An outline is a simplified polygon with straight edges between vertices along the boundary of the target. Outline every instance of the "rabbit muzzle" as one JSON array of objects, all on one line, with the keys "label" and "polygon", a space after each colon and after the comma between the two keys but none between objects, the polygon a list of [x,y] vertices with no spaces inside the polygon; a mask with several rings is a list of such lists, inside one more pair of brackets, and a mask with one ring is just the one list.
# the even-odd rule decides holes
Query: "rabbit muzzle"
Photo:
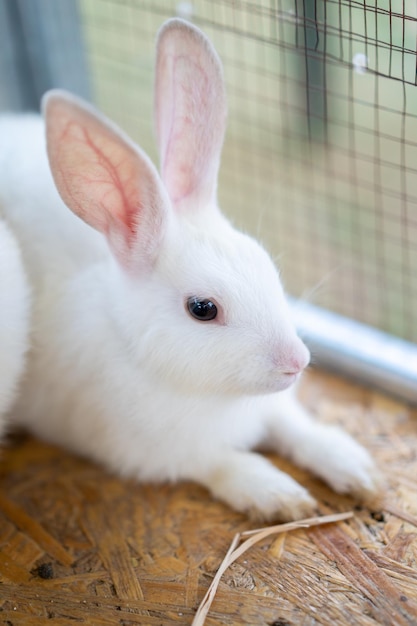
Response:
[{"label": "rabbit muzzle", "polygon": [[296,338],[293,343],[284,350],[280,347],[273,359],[274,364],[277,370],[279,382],[278,384],[280,389],[285,389],[292,385],[297,379],[302,372],[308,365],[310,361],[310,352],[303,342],[297,337]]}]

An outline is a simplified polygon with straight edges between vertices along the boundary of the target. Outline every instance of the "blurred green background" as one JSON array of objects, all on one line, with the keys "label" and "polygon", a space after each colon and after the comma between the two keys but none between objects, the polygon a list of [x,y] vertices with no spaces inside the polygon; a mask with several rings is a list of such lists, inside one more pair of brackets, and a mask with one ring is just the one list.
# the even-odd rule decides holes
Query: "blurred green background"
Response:
[{"label": "blurred green background", "polygon": [[223,156],[219,192],[221,207],[238,226],[259,237],[278,260],[287,292],[412,341],[417,341],[417,105],[416,69],[417,5],[415,0],[350,1],[346,0],[279,0],[251,2],[232,0],[198,0],[191,2],[124,0],[79,0],[95,103],[126,130],[157,161],[153,134],[152,103],[155,32],[166,18],[176,15],[189,17],[209,35],[224,62],[229,104],[229,123]]}]

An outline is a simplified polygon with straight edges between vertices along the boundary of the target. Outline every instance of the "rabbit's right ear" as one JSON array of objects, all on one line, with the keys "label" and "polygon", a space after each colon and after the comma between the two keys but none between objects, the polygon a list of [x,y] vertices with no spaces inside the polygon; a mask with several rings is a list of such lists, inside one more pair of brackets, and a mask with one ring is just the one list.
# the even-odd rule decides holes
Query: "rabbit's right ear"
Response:
[{"label": "rabbit's right ear", "polygon": [[180,19],[171,19],[160,29],[157,46],[155,97],[155,111],[157,136],[161,161],[161,175],[173,204],[178,208],[197,208],[215,199],[220,156],[225,130],[227,106],[221,61],[211,43],[199,29]]},{"label": "rabbit's right ear", "polygon": [[52,90],[45,95],[42,104],[46,123],[47,145],[50,167],[58,190],[63,200],[72,211],[91,226],[105,235],[116,258],[127,269],[145,269],[150,267],[155,260],[166,225],[169,211],[169,199],[157,172],[148,157],[119,130],[85,102],[61,90]]}]

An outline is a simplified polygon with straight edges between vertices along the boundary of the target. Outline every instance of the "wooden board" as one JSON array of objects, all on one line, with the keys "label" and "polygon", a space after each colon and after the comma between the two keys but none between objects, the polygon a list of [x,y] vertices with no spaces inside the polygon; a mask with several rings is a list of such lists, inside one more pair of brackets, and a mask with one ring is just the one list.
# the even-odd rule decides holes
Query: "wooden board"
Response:
[{"label": "wooden board", "polygon": [[[166,626],[191,624],[194,613],[236,532],[252,528],[248,520],[212,499],[204,489],[192,484],[176,486],[142,486],[110,476],[96,466],[49,445],[25,437],[13,439],[3,452],[0,464],[0,623],[11,626],[47,624],[129,625],[133,624]],[[323,422],[340,423],[372,451],[387,476],[387,491],[382,511],[371,511],[346,498],[336,496],[319,481],[278,458],[275,463],[311,489],[320,502],[322,514],[355,509],[354,519],[336,525],[299,530],[269,539],[251,549],[225,573],[206,622],[207,626],[229,625],[274,626],[303,625],[411,626],[417,623],[417,412],[398,402],[320,372],[308,372],[301,390],[303,400]]]}]

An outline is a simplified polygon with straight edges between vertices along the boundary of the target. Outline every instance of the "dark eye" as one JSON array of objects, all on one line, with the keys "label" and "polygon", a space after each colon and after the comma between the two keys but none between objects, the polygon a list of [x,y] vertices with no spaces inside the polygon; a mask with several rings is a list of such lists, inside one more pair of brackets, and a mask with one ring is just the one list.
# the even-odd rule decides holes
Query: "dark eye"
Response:
[{"label": "dark eye", "polygon": [[207,299],[199,299],[195,297],[190,297],[187,301],[187,308],[192,317],[199,321],[210,321],[214,319],[217,315],[217,307],[211,300]]}]

